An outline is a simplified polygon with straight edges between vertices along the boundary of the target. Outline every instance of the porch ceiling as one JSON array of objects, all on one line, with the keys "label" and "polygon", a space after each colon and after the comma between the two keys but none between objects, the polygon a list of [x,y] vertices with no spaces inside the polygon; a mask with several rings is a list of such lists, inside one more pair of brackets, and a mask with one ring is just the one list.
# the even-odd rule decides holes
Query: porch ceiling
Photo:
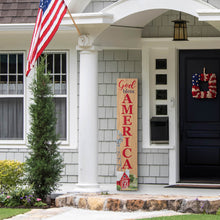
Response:
[{"label": "porch ceiling", "polygon": [[158,1],[152,0],[133,0],[119,0],[119,1],[102,10],[101,13],[109,14],[113,16],[112,22],[109,27],[102,32],[95,40],[95,44],[102,46],[106,45],[113,46],[113,45],[117,46],[121,45],[125,47],[136,48],[140,47],[140,41],[137,40],[141,38],[141,32],[143,28],[153,20],[169,10],[177,11],[181,11],[187,14],[191,15],[200,19],[199,11],[212,11],[217,10],[217,8],[201,0],[186,0],[182,1],[172,0],[156,0]]},{"label": "porch ceiling", "polygon": [[136,27],[143,27],[147,24],[151,22],[152,20],[161,15],[167,11],[166,9],[156,9],[158,10],[153,10],[143,11],[133,14],[130,15],[115,22],[114,25],[115,26],[119,26]]},{"label": "porch ceiling", "polygon": [[148,0],[146,3],[146,0],[121,0],[117,2],[102,10],[103,13],[112,14],[114,18],[112,23],[115,25],[134,26],[138,27],[142,27],[155,18],[168,10],[182,11],[183,12],[191,15],[196,17],[200,17],[197,12],[199,10],[207,11],[208,10],[215,10],[215,7],[203,1],[199,0],[186,0],[182,1],[170,0],[163,1],[165,0]]}]

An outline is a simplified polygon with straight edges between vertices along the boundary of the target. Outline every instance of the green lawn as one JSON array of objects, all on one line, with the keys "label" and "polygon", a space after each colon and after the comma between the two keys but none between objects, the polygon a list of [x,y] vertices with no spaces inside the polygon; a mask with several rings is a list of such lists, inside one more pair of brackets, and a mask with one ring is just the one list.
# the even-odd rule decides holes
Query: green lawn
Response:
[{"label": "green lawn", "polygon": [[12,217],[16,215],[23,214],[31,210],[29,209],[18,209],[4,208],[0,208],[0,220],[1,220]]},{"label": "green lawn", "polygon": [[[180,215],[178,216],[172,216],[162,217],[150,218],[150,220],[220,220],[220,215]],[[149,220],[149,218],[147,219],[138,219],[141,220]]]}]

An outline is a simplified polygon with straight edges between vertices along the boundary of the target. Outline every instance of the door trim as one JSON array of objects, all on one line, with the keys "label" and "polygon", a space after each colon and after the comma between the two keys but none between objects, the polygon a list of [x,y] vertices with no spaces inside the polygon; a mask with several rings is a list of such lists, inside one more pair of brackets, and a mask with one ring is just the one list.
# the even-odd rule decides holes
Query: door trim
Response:
[{"label": "door trim", "polygon": [[[220,38],[214,37],[199,38],[195,37],[196,38],[189,38],[189,41],[180,42],[174,41],[170,38],[151,38],[149,39],[145,38],[141,39],[142,59],[142,127],[142,148],[145,152],[146,149],[169,149],[169,184],[173,185],[179,182],[180,178],[179,153],[180,146],[179,145],[180,142],[179,137],[179,77],[179,50],[183,50],[194,49],[194,50],[201,49],[220,49]],[[174,135],[173,142],[169,147],[158,148],[157,146],[151,147],[148,142],[149,134],[150,107],[149,82],[149,78],[150,70],[149,66],[150,64],[151,50],[155,48],[169,48],[169,55],[168,60],[170,67],[170,74],[172,85],[172,89],[171,93],[176,97],[173,109],[172,121],[176,128],[172,135]]]}]

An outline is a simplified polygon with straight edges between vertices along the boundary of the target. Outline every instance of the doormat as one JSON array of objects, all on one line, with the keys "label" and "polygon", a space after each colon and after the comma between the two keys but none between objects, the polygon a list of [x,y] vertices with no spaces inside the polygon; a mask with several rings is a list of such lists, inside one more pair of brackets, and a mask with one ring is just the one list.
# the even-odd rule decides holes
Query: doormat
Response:
[{"label": "doormat", "polygon": [[220,183],[219,185],[209,184],[211,185],[206,184],[208,185],[204,184],[206,185],[196,184],[178,184],[174,185],[170,185],[165,187],[166,188],[191,188],[206,189],[220,189]]}]

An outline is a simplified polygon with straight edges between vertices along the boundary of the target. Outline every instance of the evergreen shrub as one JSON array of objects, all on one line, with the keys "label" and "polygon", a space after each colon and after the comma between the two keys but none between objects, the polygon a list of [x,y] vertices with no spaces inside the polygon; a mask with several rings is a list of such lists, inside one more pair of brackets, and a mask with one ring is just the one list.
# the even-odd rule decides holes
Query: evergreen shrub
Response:
[{"label": "evergreen shrub", "polygon": [[30,132],[28,136],[28,146],[31,151],[29,157],[26,162],[27,166],[27,179],[29,184],[32,185],[35,195],[36,196],[43,199],[52,192],[58,188],[58,184],[61,177],[61,173],[63,168],[63,160],[59,152],[58,136],[56,133],[56,122],[57,122],[55,110],[55,105],[53,100],[53,96],[50,85],[51,83],[50,76],[47,72],[45,75],[45,69],[44,58],[42,58],[40,63],[37,68],[37,72],[32,84],[30,88],[33,94],[33,98],[30,107],[31,125]]}]

